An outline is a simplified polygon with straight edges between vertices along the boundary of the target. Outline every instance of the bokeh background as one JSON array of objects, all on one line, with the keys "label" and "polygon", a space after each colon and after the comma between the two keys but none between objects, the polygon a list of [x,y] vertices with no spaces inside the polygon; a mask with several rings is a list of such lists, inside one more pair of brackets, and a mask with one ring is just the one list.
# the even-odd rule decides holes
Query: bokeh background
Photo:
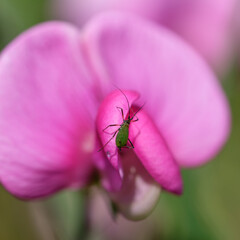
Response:
[{"label": "bokeh background", "polygon": [[[79,192],[64,191],[50,198],[39,201],[23,202],[13,197],[0,186],[0,239],[7,240],[23,239],[28,240],[45,240],[58,239],[62,240],[99,239],[161,239],[174,240],[203,239],[236,240],[240,239],[240,193],[239,188],[240,176],[240,63],[237,54],[232,56],[231,63],[226,73],[218,77],[228,97],[232,113],[232,130],[229,141],[215,159],[201,168],[184,170],[182,172],[184,180],[184,193],[180,198],[169,194],[163,193],[155,210],[146,220],[138,222],[130,222],[119,217],[112,221],[103,195],[94,189],[90,192],[86,190]],[[26,29],[38,23],[52,19],[49,9],[49,0],[0,0],[0,51],[16,36]],[[239,45],[239,58],[240,56],[240,43]]]}]

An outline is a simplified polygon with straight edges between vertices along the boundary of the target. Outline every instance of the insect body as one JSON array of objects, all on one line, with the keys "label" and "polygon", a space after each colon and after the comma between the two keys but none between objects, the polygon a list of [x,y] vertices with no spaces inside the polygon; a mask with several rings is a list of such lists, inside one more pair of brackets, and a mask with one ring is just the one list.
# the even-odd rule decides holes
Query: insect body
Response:
[{"label": "insect body", "polygon": [[[110,127],[116,126],[120,126],[119,127],[113,134],[112,132],[112,136],[104,145],[99,151],[101,151],[115,136],[117,133],[116,140],[116,145],[121,152],[122,147],[123,148],[127,148],[129,149],[134,148],[134,146],[129,138],[129,127],[131,122],[135,122],[139,120],[138,119],[136,116],[136,119],[133,120],[133,119],[136,115],[142,108],[143,106],[138,109],[133,115],[131,118],[130,114],[130,110],[131,110],[128,99],[127,98],[123,91],[119,89],[125,97],[127,101],[128,105],[128,117],[125,121],[123,110],[122,108],[118,107],[117,108],[121,110],[122,117],[123,121],[122,124],[111,124],[109,125],[105,128],[102,130],[104,131]],[[127,145],[128,141],[130,144],[130,146]]]},{"label": "insect body", "polygon": [[125,147],[127,144],[129,137],[128,139],[129,135],[129,126],[130,122],[129,124],[126,120],[126,122],[123,122],[123,123],[119,129],[116,137],[116,146],[120,149],[122,148],[120,147]]}]

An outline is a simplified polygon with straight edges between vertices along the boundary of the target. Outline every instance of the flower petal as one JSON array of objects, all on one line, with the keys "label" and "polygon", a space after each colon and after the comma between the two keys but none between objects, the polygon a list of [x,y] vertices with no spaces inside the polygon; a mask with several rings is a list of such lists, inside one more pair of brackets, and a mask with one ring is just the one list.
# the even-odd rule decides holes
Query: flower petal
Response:
[{"label": "flower petal", "polygon": [[201,165],[212,158],[224,144],[228,136],[230,125],[230,117],[228,105],[225,97],[215,77],[208,67],[204,62],[192,49],[176,36],[165,29],[144,21],[134,16],[114,12],[102,15],[94,19],[85,29],[85,37],[84,39],[87,53],[98,78],[103,85],[112,82],[122,89],[133,89],[140,93],[141,97],[146,100],[147,104],[145,109],[153,120],[162,136],[177,162],[182,166],[189,167]]},{"label": "flower petal", "polygon": [[79,31],[70,25],[63,23],[53,22],[37,26],[24,33],[10,44],[1,54],[0,65],[0,171],[1,182],[10,192],[21,198],[34,198],[47,195],[68,186],[81,186],[87,182],[92,164],[89,157],[94,148],[94,123],[89,109],[95,110],[90,88],[92,81],[86,66],[81,47]]}]

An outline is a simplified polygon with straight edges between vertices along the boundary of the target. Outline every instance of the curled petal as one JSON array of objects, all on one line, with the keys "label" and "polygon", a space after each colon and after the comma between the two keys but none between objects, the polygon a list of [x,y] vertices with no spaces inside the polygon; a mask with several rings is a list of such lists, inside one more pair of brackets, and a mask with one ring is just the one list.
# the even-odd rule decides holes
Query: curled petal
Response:
[{"label": "curled petal", "polygon": [[[178,194],[182,194],[182,181],[179,168],[172,156],[157,128],[151,119],[146,113],[143,109],[137,113],[138,121],[131,123],[129,131],[129,136],[134,146],[134,150],[139,159],[143,165],[153,178],[165,189],[172,192]],[[138,111],[136,108],[134,112]]]},{"label": "curled petal", "polygon": [[[174,193],[181,194],[182,190],[182,183],[179,168],[172,156],[157,128],[151,119],[143,109],[137,114],[139,120],[134,123],[134,119],[130,124],[129,133],[129,139],[133,142],[135,151],[139,159],[150,175],[165,189]],[[122,91],[116,90],[107,96],[102,103],[99,109],[99,113],[97,119],[97,125],[98,133],[104,147],[105,154],[114,169],[119,172],[119,177],[126,179],[126,173],[128,176],[128,170],[124,170],[123,164],[123,160],[119,160],[119,151],[116,145],[115,139],[118,132],[119,126],[123,123],[122,114],[115,108],[118,107],[123,108],[124,120],[129,108],[134,101],[138,97],[137,93],[130,91]],[[134,113],[138,110],[134,108],[130,111]],[[112,123],[117,123],[118,126],[111,126]],[[107,169],[107,163],[105,163],[103,169]],[[108,172],[115,172],[112,170],[108,168]],[[127,98],[130,105],[127,104]],[[120,188],[115,187],[118,191]],[[109,134],[105,131],[110,131]]]},{"label": "curled petal", "polygon": [[73,26],[63,23],[54,22],[40,25],[27,31],[15,40],[2,52],[0,61],[0,176],[2,184],[12,193],[21,198],[34,198],[47,195],[65,187],[84,185],[88,180],[92,164],[89,157],[94,148],[94,141],[93,122],[90,114],[86,106],[87,101],[89,105],[93,104],[89,90],[91,82],[83,57],[79,32]]},{"label": "curled petal", "polygon": [[204,61],[187,45],[180,39],[165,29],[159,26],[158,27],[135,16],[115,12],[102,15],[95,19],[86,27],[84,40],[87,52],[100,82],[104,83],[114,81],[115,84],[122,89],[133,89],[140,93],[141,97],[147,102],[145,109],[154,122],[171,152],[174,158],[180,166],[189,167],[198,166],[210,160],[219,150],[223,145],[228,137],[230,125],[230,117],[229,108],[223,92],[217,80]]}]

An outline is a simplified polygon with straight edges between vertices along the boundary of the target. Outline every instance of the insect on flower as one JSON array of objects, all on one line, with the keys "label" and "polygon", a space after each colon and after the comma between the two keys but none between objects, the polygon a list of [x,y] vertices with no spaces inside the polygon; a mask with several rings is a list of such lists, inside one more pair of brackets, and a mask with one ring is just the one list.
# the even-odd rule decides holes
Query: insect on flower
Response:
[{"label": "insect on flower", "polygon": [[[109,125],[105,128],[102,131],[109,134],[112,134],[112,137],[104,144],[102,148],[97,151],[101,151],[115,136],[117,133],[116,140],[116,145],[121,152],[122,147],[123,148],[126,148],[131,149],[135,147],[129,138],[129,127],[131,122],[135,122],[139,120],[136,115],[139,111],[143,108],[144,104],[134,113],[133,114],[132,118],[130,114],[131,110],[130,105],[128,99],[124,93],[121,89],[119,89],[126,99],[128,104],[128,116],[126,120],[124,117],[123,109],[120,107],[116,107],[121,111],[123,122],[120,124],[111,124]],[[115,132],[111,133],[106,132],[106,129],[110,128],[108,127],[113,127],[115,126],[119,126],[119,127]],[[127,145],[128,141],[130,144],[130,146]],[[136,117],[136,119],[133,118]]]}]

